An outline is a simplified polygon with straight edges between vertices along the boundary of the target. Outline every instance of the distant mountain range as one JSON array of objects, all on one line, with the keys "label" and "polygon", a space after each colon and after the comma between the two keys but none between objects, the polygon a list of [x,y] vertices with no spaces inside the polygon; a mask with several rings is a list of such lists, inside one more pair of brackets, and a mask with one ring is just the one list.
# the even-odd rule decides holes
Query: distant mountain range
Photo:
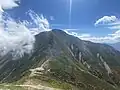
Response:
[{"label": "distant mountain range", "polygon": [[[21,58],[17,60],[12,60],[12,56],[9,52],[6,56],[0,58],[0,79],[1,83],[23,84],[24,85],[28,84],[32,85],[39,86],[40,83],[51,87],[58,88],[64,90],[119,90],[120,82],[120,52],[116,50],[112,47],[106,44],[93,43],[89,41],[85,41],[81,40],[76,37],[66,34],[64,31],[56,29],[52,29],[54,30],[47,32],[43,32],[35,36],[36,40],[36,41],[34,45],[34,50],[32,54],[30,55],[25,55]],[[35,90],[28,88],[24,88],[24,90]],[[17,90],[13,88],[9,90]],[[39,89],[34,89],[37,90],[41,90]]]},{"label": "distant mountain range", "polygon": [[120,42],[116,43],[110,45],[116,49],[116,50],[120,51]]}]

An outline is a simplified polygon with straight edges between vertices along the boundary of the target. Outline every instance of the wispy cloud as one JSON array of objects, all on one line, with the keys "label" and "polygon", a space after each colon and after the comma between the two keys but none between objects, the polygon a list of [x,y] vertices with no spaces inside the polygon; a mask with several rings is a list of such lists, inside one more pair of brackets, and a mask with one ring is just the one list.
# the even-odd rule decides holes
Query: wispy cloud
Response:
[{"label": "wispy cloud", "polygon": [[[37,34],[44,31],[49,31],[50,29],[49,30],[50,26],[50,25],[47,19],[46,18],[45,19],[43,15],[39,15],[34,12],[35,11],[29,10],[27,14],[28,14],[28,17],[29,15],[32,20],[32,22],[30,23],[35,24],[36,28],[35,28],[32,29],[31,27],[31,31],[36,33]],[[31,22],[27,23],[29,27],[29,23]]]},{"label": "wispy cloud", "polygon": [[67,31],[77,31],[81,29],[77,28],[73,28],[69,29],[70,28],[66,29],[63,30]]},{"label": "wispy cloud", "polygon": [[72,35],[76,37],[77,37],[82,40],[91,41],[95,43],[108,43],[112,42],[114,43],[117,42],[113,39],[115,38],[112,38],[112,36],[99,37],[98,35],[98,37],[94,36],[90,35],[92,34],[86,33],[80,33],[73,31],[75,32],[71,32],[65,31],[67,34]]},{"label": "wispy cloud", "polygon": [[116,25],[106,27],[113,30],[119,30],[120,28],[120,24]]}]

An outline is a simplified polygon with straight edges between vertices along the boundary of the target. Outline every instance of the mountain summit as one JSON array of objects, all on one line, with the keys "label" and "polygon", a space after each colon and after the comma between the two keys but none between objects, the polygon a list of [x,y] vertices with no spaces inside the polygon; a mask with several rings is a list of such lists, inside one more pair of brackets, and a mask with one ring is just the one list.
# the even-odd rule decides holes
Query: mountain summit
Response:
[{"label": "mountain summit", "polygon": [[[119,89],[120,84],[119,79],[120,81],[120,52],[116,50],[112,47],[108,45],[104,44],[94,43],[88,41],[84,41],[79,39],[76,37],[69,35],[63,31],[56,29],[51,30],[53,31],[43,32],[35,36],[36,40],[36,41],[34,45],[34,49],[32,53],[28,56],[27,54],[23,57],[17,60],[12,60],[11,55],[5,55],[7,56],[1,58],[0,65],[0,79],[1,83],[17,83],[26,85],[26,84],[38,86],[41,83],[51,87],[58,88],[65,90],[117,90],[118,87]],[[25,90],[29,90],[28,88],[24,88]]]}]

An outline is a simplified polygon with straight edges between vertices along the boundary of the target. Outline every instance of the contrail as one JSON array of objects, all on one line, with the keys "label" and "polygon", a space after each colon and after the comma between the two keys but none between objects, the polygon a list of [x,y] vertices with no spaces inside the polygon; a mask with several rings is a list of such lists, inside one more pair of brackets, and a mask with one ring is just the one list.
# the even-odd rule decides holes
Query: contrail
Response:
[{"label": "contrail", "polygon": [[69,28],[71,28],[71,20],[72,8],[72,0],[70,0],[69,3]]}]

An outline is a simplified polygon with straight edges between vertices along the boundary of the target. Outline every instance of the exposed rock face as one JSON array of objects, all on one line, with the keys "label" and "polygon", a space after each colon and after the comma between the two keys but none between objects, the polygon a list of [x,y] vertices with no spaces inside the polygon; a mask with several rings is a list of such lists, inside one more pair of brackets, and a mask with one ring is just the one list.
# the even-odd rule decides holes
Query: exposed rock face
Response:
[{"label": "exposed rock face", "polygon": [[104,67],[108,73],[109,74],[107,75],[112,74],[112,72],[109,66],[104,60],[102,57],[103,56],[98,55],[100,54],[98,52],[97,57],[99,58],[101,62],[101,65],[102,63]]}]

